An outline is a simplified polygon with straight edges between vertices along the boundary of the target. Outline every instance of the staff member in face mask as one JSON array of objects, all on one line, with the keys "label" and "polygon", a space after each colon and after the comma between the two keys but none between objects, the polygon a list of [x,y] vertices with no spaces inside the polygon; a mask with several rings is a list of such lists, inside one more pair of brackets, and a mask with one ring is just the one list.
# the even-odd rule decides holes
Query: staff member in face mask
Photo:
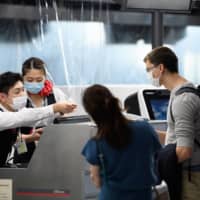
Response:
[{"label": "staff member in face mask", "polygon": [[[40,59],[39,58],[31,57],[24,62],[22,68],[22,74],[24,82],[24,86],[27,91],[28,95],[28,101],[27,106],[30,107],[40,107],[61,101],[66,100],[66,96],[60,89],[53,86],[52,82],[47,79],[47,71],[45,63]],[[54,119],[51,119],[50,122],[53,122]]]},{"label": "staff member in face mask", "polygon": [[[1,75],[0,102],[0,110],[5,112],[7,111],[14,112],[19,110],[25,107],[26,106],[27,98],[26,92],[25,92],[23,84],[23,80],[20,74],[9,72],[7,72]],[[22,138],[29,142],[32,141],[38,140],[40,137],[41,130],[35,130],[35,132],[31,134],[28,135],[22,134]]]},{"label": "staff member in face mask", "polygon": [[[26,90],[28,95],[28,99],[25,107],[29,107],[34,108],[46,106],[54,103],[66,100],[66,96],[60,89],[53,86],[52,82],[47,79],[47,71],[45,63],[40,59],[35,57],[31,57],[24,62],[22,68],[22,74],[24,82],[24,86]],[[28,163],[30,160],[35,149],[35,142],[30,142],[27,144],[28,152],[23,154],[19,155],[15,152],[14,161],[16,163]],[[33,127],[32,129],[28,127],[23,127],[21,128],[24,134],[28,134],[29,135],[31,131],[32,133]],[[43,120],[43,124],[47,125],[53,122],[55,118],[53,117]]]},{"label": "staff member in face mask", "polygon": [[[17,73],[7,72],[0,75],[0,167],[4,165],[6,161],[8,154],[11,150],[12,145],[16,142],[17,136],[20,130],[15,128],[23,125],[32,126],[39,120],[46,118],[53,117],[55,113],[59,112],[68,113],[74,110],[75,106],[71,104],[67,104],[66,102],[58,103],[48,107],[33,109],[22,109],[25,105],[26,105],[27,97],[25,90],[24,92],[23,81],[21,75]],[[40,138],[41,130],[36,130],[30,133],[32,134],[26,135],[22,134],[19,141],[24,140],[28,142],[37,140]],[[19,112],[15,112],[20,109],[21,109]]]}]

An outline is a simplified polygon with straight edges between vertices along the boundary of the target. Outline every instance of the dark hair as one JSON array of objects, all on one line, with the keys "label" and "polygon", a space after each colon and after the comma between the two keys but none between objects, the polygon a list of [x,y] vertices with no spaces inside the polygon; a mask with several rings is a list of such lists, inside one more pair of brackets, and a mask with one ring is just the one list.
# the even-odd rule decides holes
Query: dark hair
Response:
[{"label": "dark hair", "polygon": [[25,61],[22,66],[22,76],[24,76],[32,69],[41,70],[44,74],[46,77],[46,72],[45,65],[46,65],[43,60],[40,59],[35,57],[32,57],[26,60]]},{"label": "dark hair", "polygon": [[128,125],[128,121],[123,115],[120,108],[118,99],[113,96],[109,89],[101,85],[96,84],[87,88],[84,92],[82,102],[83,100],[83,105],[86,111],[93,119],[97,125],[98,130],[97,131],[96,139],[105,138],[108,143],[113,147],[119,149],[124,147],[129,144],[131,135],[130,130]]},{"label": "dark hair", "polygon": [[19,73],[10,72],[7,72],[0,74],[0,92],[7,94],[8,94],[9,90],[19,81],[23,82],[23,78],[22,77]]},{"label": "dark hair", "polygon": [[174,52],[169,48],[167,47],[161,47],[163,46],[155,48],[152,51],[145,56],[144,61],[145,63],[148,59],[152,64],[156,65],[163,64],[165,68],[167,68],[168,71],[173,73],[177,73],[178,71],[178,59]]}]

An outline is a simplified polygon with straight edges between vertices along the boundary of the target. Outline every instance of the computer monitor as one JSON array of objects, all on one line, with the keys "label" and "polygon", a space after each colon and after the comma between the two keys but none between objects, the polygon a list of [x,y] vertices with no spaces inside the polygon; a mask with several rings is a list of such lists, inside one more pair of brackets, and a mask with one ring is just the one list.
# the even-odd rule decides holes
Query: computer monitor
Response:
[{"label": "computer monitor", "polygon": [[167,114],[167,109],[169,101],[170,93],[168,90],[162,89],[160,90],[144,90],[143,93],[145,101],[149,115],[151,120],[166,120]]}]

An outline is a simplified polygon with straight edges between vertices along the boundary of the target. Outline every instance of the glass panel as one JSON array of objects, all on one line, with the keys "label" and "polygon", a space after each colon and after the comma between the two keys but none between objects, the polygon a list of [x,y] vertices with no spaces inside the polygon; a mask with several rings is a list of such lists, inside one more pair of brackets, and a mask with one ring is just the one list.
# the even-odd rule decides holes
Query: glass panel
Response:
[{"label": "glass panel", "polygon": [[[47,6],[44,14],[40,5],[38,5],[39,19],[35,19],[34,13],[30,9],[30,14],[29,18],[21,16],[9,19],[0,19],[0,72],[10,70],[20,72],[23,61],[30,57],[39,57],[45,61],[48,69],[57,85],[80,85],[96,83],[111,84],[124,84],[147,83],[146,74],[144,68],[143,58],[147,52],[151,51],[151,14],[141,13],[122,13],[109,10],[103,10],[91,8],[86,10],[83,6],[76,10],[73,8],[60,9],[54,4],[52,9]],[[50,12],[47,16],[46,12],[49,8]],[[24,7],[24,12],[27,12]]]},{"label": "glass panel", "polygon": [[200,83],[200,69],[198,65],[199,65],[200,61],[200,46],[198,42],[200,33],[200,25],[199,16],[189,16],[177,15],[173,15],[169,14],[171,15],[164,15],[164,45],[171,47],[176,53],[179,59],[179,68],[180,74],[187,78],[189,80],[194,82],[195,83]]}]

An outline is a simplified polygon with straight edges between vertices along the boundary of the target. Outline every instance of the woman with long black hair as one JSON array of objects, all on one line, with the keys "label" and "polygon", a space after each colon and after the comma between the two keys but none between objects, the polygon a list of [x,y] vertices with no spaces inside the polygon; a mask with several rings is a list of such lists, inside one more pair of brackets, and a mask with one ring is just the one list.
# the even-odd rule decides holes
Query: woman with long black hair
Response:
[{"label": "woman with long black hair", "polygon": [[97,126],[97,135],[89,140],[83,149],[82,153],[90,165],[90,175],[92,180],[96,187],[100,188],[99,200],[152,200],[151,186],[156,183],[156,177],[153,169],[154,155],[161,147],[155,131],[146,121],[130,121],[122,114],[118,99],[112,95],[112,93],[105,87],[101,85],[94,85],[85,89],[83,96],[83,104],[86,111],[93,119]]}]

